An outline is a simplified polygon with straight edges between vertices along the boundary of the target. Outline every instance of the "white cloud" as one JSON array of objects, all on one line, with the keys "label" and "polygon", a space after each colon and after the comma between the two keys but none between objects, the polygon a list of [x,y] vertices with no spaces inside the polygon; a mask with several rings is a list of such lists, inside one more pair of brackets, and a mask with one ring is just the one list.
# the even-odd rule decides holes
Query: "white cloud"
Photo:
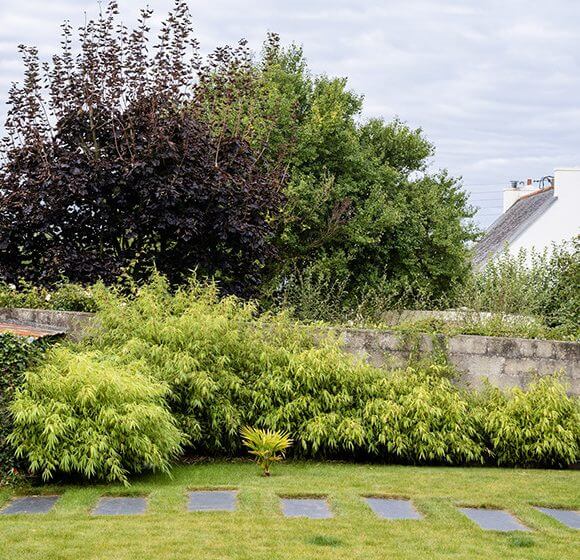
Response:
[{"label": "white cloud", "polygon": [[[313,71],[349,77],[349,87],[365,95],[365,116],[401,117],[414,126],[421,126],[438,148],[434,163],[464,177],[466,187],[472,186],[475,200],[497,196],[509,179],[542,176],[558,165],[580,165],[580,111],[578,103],[580,88],[580,4],[573,0],[399,0],[296,0],[292,2],[257,0],[190,0],[190,5],[199,38],[205,51],[245,36],[257,51],[268,29],[281,33],[283,40],[302,44]],[[19,79],[21,70],[16,48],[19,43],[35,44],[46,59],[58,48],[59,25],[67,17],[75,27],[99,12],[97,0],[0,0],[2,35],[0,43],[0,98],[5,101],[10,82]],[[119,0],[123,21],[132,25],[140,7],[148,3],[157,13],[156,21],[169,10],[172,0]],[[482,224],[488,223],[494,209],[487,208]]]}]

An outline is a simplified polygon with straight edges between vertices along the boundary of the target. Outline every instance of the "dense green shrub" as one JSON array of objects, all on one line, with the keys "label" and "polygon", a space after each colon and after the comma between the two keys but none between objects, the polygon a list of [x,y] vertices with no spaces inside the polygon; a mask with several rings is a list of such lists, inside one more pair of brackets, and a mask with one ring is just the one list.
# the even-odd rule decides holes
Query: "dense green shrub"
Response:
[{"label": "dense green shrub", "polygon": [[[431,310],[436,309],[465,308],[465,318],[453,322],[431,319],[401,326],[401,330],[408,330],[449,334],[477,334],[491,336],[510,336],[567,340],[580,338],[579,310],[580,306],[580,237],[543,252],[521,250],[515,256],[505,251],[491,261],[481,270],[472,272],[464,283],[450,284],[442,297],[434,299],[429,291],[417,286],[394,286],[392,282],[384,282],[380,288],[370,286],[356,293],[349,293],[348,283],[344,278],[330,277],[310,268],[289,275],[286,279],[278,303],[281,308],[289,310],[301,320],[372,326],[381,326],[385,311],[406,308]],[[491,312],[493,317],[481,317],[478,312]],[[348,294],[349,304],[346,308],[343,303]],[[531,319],[517,318],[512,315],[523,315]]]},{"label": "dense green shrub", "polygon": [[86,288],[80,285],[66,282],[62,282],[50,288],[36,286],[21,279],[17,284],[0,283],[0,307],[13,308],[57,309],[55,310],[92,312],[96,311],[96,303],[91,288]]},{"label": "dense green shrub", "polygon": [[[13,438],[33,467],[48,477],[59,471],[78,472],[89,477],[124,479],[128,473],[148,468],[165,468],[181,442],[192,452],[207,455],[240,453],[240,429],[245,426],[288,432],[296,442],[292,453],[310,457],[365,458],[410,463],[467,464],[489,460],[519,464],[558,465],[571,464],[579,458],[579,450],[570,443],[580,438],[580,423],[574,420],[579,404],[554,385],[544,385],[502,397],[500,393],[479,398],[454,386],[447,365],[418,365],[394,372],[375,368],[341,352],[338,340],[315,327],[306,328],[291,321],[284,315],[259,314],[255,305],[232,297],[220,298],[217,288],[194,282],[172,294],[164,278],[159,276],[129,299],[105,287],[97,289],[100,328],[80,345],[50,352],[45,366],[28,374],[25,388],[19,392],[14,406],[16,426]],[[546,430],[537,419],[542,415],[554,421]]]},{"label": "dense green shrub", "polygon": [[482,398],[482,408],[480,412],[481,432],[486,439],[493,457],[501,465],[530,465],[539,464],[563,466],[575,463],[580,456],[580,408],[577,400],[567,396],[563,385],[555,378],[542,378],[533,383],[526,392],[517,388],[503,394],[499,389],[488,387]]},{"label": "dense green shrub", "polygon": [[80,474],[89,479],[98,478],[127,482],[127,474],[149,469],[168,470],[172,458],[181,450],[182,436],[165,405],[164,398],[167,387],[150,379],[144,371],[144,364],[137,362],[121,367],[112,359],[95,352],[79,353],[67,348],[58,347],[49,351],[44,365],[27,373],[24,387],[18,391],[11,409],[14,421],[13,431],[9,439],[16,449],[17,456],[26,459],[32,471],[41,473],[45,481],[58,472]]},{"label": "dense green shrub", "polygon": [[358,395],[353,391],[354,399],[342,409],[318,415],[304,424],[303,444],[315,453],[321,449],[333,452],[339,451],[343,455],[366,455],[412,463],[432,462],[457,464],[481,461],[483,457],[483,449],[477,441],[475,424],[464,395],[453,386],[448,378],[442,376],[436,366],[424,368],[409,368],[369,380]]},{"label": "dense green shrub", "polygon": [[14,449],[7,439],[12,430],[13,425],[10,407],[16,391],[22,384],[24,370],[40,352],[40,346],[24,338],[14,336],[10,334],[0,334],[0,484],[2,479],[9,476],[14,470],[21,467],[14,454]]},{"label": "dense green shrub", "polygon": [[358,317],[356,306],[352,303],[347,309],[343,303],[347,297],[348,284],[344,278],[330,278],[326,275],[318,272],[312,268],[287,274],[282,288],[277,288],[275,295],[276,299],[275,307],[289,312],[295,317],[306,322],[315,322],[322,321],[334,324],[341,323]]},{"label": "dense green shrub", "polygon": [[[309,286],[291,283],[294,276],[310,275],[310,280],[331,286],[332,306],[341,305],[347,313],[372,291],[375,301],[399,302],[403,305],[420,298],[431,303],[444,298],[451,285],[462,282],[468,272],[469,262],[466,242],[475,238],[470,218],[474,214],[459,181],[444,172],[433,172],[428,164],[435,149],[420,129],[414,129],[398,119],[387,122],[380,119],[360,120],[364,98],[349,89],[347,79],[311,74],[301,48],[293,45],[283,49],[276,35],[270,35],[259,59],[230,57],[230,63],[217,66],[206,117],[218,132],[233,129],[259,152],[267,165],[283,165],[288,172],[284,192],[287,200],[276,239],[281,259],[270,263],[273,290],[268,295],[273,299],[289,300],[299,314],[304,308],[299,304],[304,301],[295,288]],[[236,83],[226,79],[233,66],[241,77]]]},{"label": "dense green shrub", "polygon": [[192,286],[170,295],[163,280],[158,279],[124,307],[117,296],[103,302],[100,317],[104,329],[90,344],[104,351],[113,351],[124,364],[146,363],[152,375],[170,386],[169,403],[195,451],[206,453],[232,453],[240,447],[240,427],[249,425],[291,432],[296,440],[298,451],[306,455],[368,455],[414,462],[437,461],[453,463],[476,460],[482,455],[471,437],[473,429],[460,393],[434,368],[423,372],[408,371],[394,374],[368,366],[341,352],[335,339],[314,341],[314,334],[280,316],[256,316],[255,306],[231,298],[219,299],[215,287]]},{"label": "dense green shrub", "polygon": [[519,314],[528,315],[538,318],[545,327],[555,328],[562,334],[574,337],[580,337],[580,327],[578,309],[580,309],[580,236],[569,242],[554,246],[551,250],[543,252],[520,250],[517,255],[510,254],[507,250],[497,257],[489,261],[482,270],[474,272],[464,287],[459,291],[455,303],[477,311],[488,311],[499,314]]},{"label": "dense green shrub", "polygon": [[576,236],[570,243],[555,247],[550,256],[550,271],[548,287],[542,294],[538,312],[547,324],[565,329],[580,339],[580,236]]},{"label": "dense green shrub", "polygon": [[[366,365],[340,351],[338,341],[293,323],[284,316],[258,315],[254,305],[231,298],[219,298],[215,286],[204,287],[195,282],[171,295],[163,278],[158,278],[129,302],[109,291],[102,291],[100,319],[104,328],[87,343],[88,347],[113,353],[124,367],[143,363],[152,376],[169,386],[168,401],[194,451],[230,453],[239,449],[239,429],[247,424],[292,432],[298,450],[306,455],[329,454],[368,455],[414,462],[437,461],[454,463],[478,460],[485,455],[475,421],[476,417],[470,398],[451,383],[443,365],[389,372]],[[556,398],[545,403],[550,411],[560,401]],[[551,460],[548,456],[537,455],[537,463]]]},{"label": "dense green shrub", "polygon": [[542,291],[547,288],[550,274],[548,254],[534,252],[530,254],[522,248],[517,255],[513,255],[506,249],[499,255],[487,262],[483,269],[474,272],[459,299],[458,303],[463,304],[470,309],[499,313],[532,315],[537,313],[542,295]]}]

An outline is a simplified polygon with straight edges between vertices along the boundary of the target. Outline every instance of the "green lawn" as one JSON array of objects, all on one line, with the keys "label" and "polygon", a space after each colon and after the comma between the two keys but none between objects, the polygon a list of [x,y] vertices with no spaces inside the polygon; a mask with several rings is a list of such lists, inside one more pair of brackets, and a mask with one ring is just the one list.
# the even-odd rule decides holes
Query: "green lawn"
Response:
[{"label": "green lawn", "polygon": [[[260,477],[255,465],[244,462],[214,462],[174,468],[173,477],[151,476],[134,480],[129,490],[117,485],[57,486],[42,487],[42,493],[57,493],[63,495],[52,513],[39,516],[0,516],[0,558],[4,560],[177,559],[200,560],[223,559],[404,559],[544,559],[563,560],[579,558],[580,532],[569,529],[533,509],[532,504],[580,509],[580,471],[517,470],[482,468],[438,468],[295,462],[277,465],[270,480]],[[530,534],[483,532],[455,509],[455,505],[492,506],[509,510],[531,529]],[[239,490],[237,512],[188,513],[185,509],[187,488],[235,488]],[[335,518],[326,520],[287,519],[282,516],[278,495],[327,494]],[[388,521],[377,519],[361,498],[369,493],[409,497],[424,516],[423,521]],[[148,514],[131,517],[91,517],[89,513],[100,496],[132,494],[149,496]],[[0,506],[16,492],[0,488]]]}]

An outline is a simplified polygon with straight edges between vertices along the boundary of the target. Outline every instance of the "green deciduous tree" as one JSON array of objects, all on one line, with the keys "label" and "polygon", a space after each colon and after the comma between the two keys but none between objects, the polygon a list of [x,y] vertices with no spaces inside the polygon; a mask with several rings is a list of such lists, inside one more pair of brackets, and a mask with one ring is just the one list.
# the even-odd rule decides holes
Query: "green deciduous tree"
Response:
[{"label": "green deciduous tree", "polygon": [[428,168],[434,149],[419,129],[413,129],[398,119],[388,122],[376,118],[360,124],[363,99],[348,89],[346,79],[314,76],[309,72],[302,50],[295,46],[282,49],[277,36],[270,34],[259,62],[246,62],[245,86],[238,96],[220,95],[218,86],[214,87],[211,110],[206,116],[216,128],[232,129],[251,144],[266,165],[282,165],[286,170],[286,205],[282,224],[278,231],[277,243],[284,258],[272,268],[274,287],[285,289],[308,271],[309,278],[330,285],[340,283],[346,303],[351,305],[358,299],[372,294],[391,304],[416,302],[419,297],[432,304],[445,298],[452,286],[463,281],[469,268],[466,245],[476,234],[468,219],[473,215],[459,181],[444,171],[430,172]]}]

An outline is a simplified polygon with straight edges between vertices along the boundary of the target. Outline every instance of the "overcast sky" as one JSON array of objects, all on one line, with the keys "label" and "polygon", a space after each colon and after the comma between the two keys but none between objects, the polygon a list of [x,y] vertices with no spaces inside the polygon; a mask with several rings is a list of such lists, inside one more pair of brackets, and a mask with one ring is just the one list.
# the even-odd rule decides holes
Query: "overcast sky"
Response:
[{"label": "overcast sky", "polygon": [[[189,0],[203,51],[209,51],[219,44],[232,43],[244,36],[257,51],[268,29],[280,33],[283,41],[301,43],[313,72],[348,77],[351,88],[365,96],[364,116],[400,117],[413,126],[421,126],[428,138],[437,146],[434,167],[447,167],[452,174],[462,176],[475,204],[481,207],[477,220],[485,227],[500,213],[501,191],[510,179],[538,178],[552,173],[555,166],[580,166],[580,3],[575,0],[308,0]],[[68,18],[75,27],[98,14],[98,0],[0,0],[0,116],[3,122],[9,83],[22,77],[17,48],[18,43],[37,45],[45,59],[58,49],[60,23]],[[131,25],[146,0],[119,0],[122,18]],[[148,0],[159,18],[169,10],[173,0]]]}]

